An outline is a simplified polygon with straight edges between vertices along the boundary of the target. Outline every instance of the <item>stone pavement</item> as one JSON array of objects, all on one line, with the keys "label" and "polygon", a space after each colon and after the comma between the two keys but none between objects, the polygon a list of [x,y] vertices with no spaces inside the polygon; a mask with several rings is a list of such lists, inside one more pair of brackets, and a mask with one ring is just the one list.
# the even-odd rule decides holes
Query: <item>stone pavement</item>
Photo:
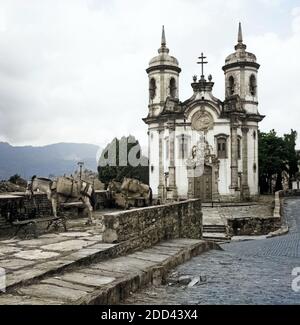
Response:
[{"label": "stone pavement", "polygon": [[294,292],[291,287],[293,278],[292,273],[293,268],[300,267],[300,198],[287,199],[284,208],[290,229],[288,234],[280,237],[242,242],[233,242],[222,245],[223,251],[211,251],[199,256],[180,266],[174,271],[181,275],[200,276],[205,277],[207,281],[191,288],[176,285],[152,287],[130,297],[125,303],[132,304],[256,304],[300,304],[300,292]]},{"label": "stone pavement", "polygon": [[16,237],[11,239],[0,239],[0,267],[5,269],[6,275],[6,284],[7,290],[19,284],[38,278],[50,272],[55,272],[71,266],[86,259],[106,254],[116,245],[102,243],[102,228],[101,217],[103,213],[107,213],[107,210],[102,213],[98,212],[94,214],[95,222],[95,226],[85,226],[86,219],[81,218],[68,221],[68,232],[60,232],[56,233],[50,232],[42,235],[35,239],[22,240]]},{"label": "stone pavement", "polygon": [[[214,244],[199,240],[185,239],[177,239],[160,243],[154,247],[137,252],[126,256],[98,262],[91,263],[87,266],[76,267],[61,274],[50,275],[30,285],[23,285],[8,293],[0,295],[0,305],[3,304],[114,304],[127,297],[133,292],[150,283],[161,283],[162,278],[165,277],[168,270],[207,250],[218,247]],[[81,244],[85,239],[79,239]]]}]

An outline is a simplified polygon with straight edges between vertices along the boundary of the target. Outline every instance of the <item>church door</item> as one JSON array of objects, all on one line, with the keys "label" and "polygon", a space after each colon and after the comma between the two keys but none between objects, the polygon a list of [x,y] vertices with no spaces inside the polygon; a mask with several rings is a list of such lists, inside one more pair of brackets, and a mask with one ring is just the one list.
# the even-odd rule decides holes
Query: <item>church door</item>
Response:
[{"label": "church door", "polygon": [[203,175],[200,177],[195,178],[195,182],[194,195],[195,198],[199,198],[204,202],[208,202],[212,201],[212,168],[208,166],[205,166]]}]

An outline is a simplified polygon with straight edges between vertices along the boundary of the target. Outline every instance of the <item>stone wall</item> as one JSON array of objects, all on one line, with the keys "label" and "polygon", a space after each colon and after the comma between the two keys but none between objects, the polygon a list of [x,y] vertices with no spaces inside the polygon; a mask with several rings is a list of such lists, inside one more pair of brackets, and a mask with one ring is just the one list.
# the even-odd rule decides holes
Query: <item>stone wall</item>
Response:
[{"label": "stone wall", "polygon": [[24,193],[8,193],[10,194],[0,196],[0,233],[6,232],[8,228],[11,228],[11,222],[16,219],[22,220],[41,217],[50,215],[52,211],[51,206],[46,194],[42,193],[36,193],[34,196],[34,200],[30,200]]},{"label": "stone wall", "polygon": [[296,189],[292,189],[294,190],[280,191],[279,192],[280,197],[287,197],[300,196],[300,190]]},{"label": "stone wall", "polygon": [[196,199],[182,202],[131,210],[104,215],[103,220],[105,230],[103,236],[103,241],[108,243],[129,241],[132,248],[137,247],[142,248],[149,247],[163,240],[178,238],[187,238],[198,239],[202,238],[202,222],[201,201]]},{"label": "stone wall", "polygon": [[236,218],[227,220],[228,226],[228,232],[230,236],[240,236],[261,235],[266,235],[277,230],[281,227],[281,218],[273,217],[250,217],[248,218]]},{"label": "stone wall", "polygon": [[11,193],[8,195],[2,195],[0,201],[0,213],[1,225],[8,221],[11,221],[16,218],[21,219],[36,218],[34,217],[46,216],[51,214],[51,205],[48,199],[46,194],[42,193],[36,193],[31,201],[24,193]]},{"label": "stone wall", "polygon": [[[5,229],[11,226],[10,225],[9,221],[17,217],[19,220],[24,219],[30,219],[32,218],[48,216],[52,214],[52,210],[51,203],[48,199],[46,193],[34,193],[34,200],[30,199],[22,192],[15,192],[13,193],[6,193],[1,194],[0,199],[0,229]],[[107,191],[95,191],[96,206],[96,210],[98,210],[107,207],[109,202],[107,196]],[[65,209],[64,213],[72,218],[78,216],[78,208],[70,208],[69,210]]]},{"label": "stone wall", "polygon": [[265,198],[263,203],[256,205],[250,206],[244,212],[242,208],[240,212],[239,211],[240,217],[236,216],[232,218],[227,218],[228,232],[230,236],[236,236],[267,235],[272,232],[276,231],[280,228],[282,223],[280,203],[280,197],[279,193],[276,193],[273,202],[268,198]]}]

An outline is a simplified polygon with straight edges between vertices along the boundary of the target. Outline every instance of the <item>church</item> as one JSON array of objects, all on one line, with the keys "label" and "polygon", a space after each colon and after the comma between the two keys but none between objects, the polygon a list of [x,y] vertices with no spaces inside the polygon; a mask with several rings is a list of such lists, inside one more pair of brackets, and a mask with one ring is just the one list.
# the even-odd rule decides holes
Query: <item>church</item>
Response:
[{"label": "church", "polygon": [[179,78],[181,70],[178,60],[170,55],[167,47],[164,26],[162,32],[161,46],[158,51],[158,55],[151,60],[147,69],[149,80],[149,95],[148,116],[142,120],[148,125],[149,157],[149,177],[154,196],[162,202],[194,198],[199,198],[204,202],[218,201],[219,202],[256,200],[259,194],[258,175],[258,123],[263,120],[264,116],[260,115],[258,109],[258,90],[257,75],[260,66],[257,62],[256,56],[248,51],[243,41],[242,28],[239,24],[237,45],[234,52],[227,57],[223,69],[225,76],[225,97],[223,101],[213,96],[214,83],[211,75],[205,76],[203,70],[206,58],[202,53],[199,59],[202,69],[201,77],[194,76],[191,85],[192,97],[182,102],[179,96]]}]

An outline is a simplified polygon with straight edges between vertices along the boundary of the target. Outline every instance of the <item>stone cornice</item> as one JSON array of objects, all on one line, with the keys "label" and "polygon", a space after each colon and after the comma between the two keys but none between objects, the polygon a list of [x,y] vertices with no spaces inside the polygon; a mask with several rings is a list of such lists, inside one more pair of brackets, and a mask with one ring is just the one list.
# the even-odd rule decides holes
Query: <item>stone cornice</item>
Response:
[{"label": "stone cornice", "polygon": [[224,66],[222,68],[224,72],[229,69],[237,67],[243,68],[244,67],[253,67],[259,70],[260,66],[258,63],[254,62],[243,61],[239,61],[237,62],[231,63]]},{"label": "stone cornice", "polygon": [[172,120],[176,121],[176,119],[183,119],[185,118],[183,114],[181,113],[174,113],[172,114],[161,114],[157,116],[149,116],[145,118],[143,118],[143,120],[146,124],[157,123],[161,123],[166,122],[170,120]]},{"label": "stone cornice", "polygon": [[259,102],[258,104],[258,101],[254,101],[246,100],[241,99],[241,101],[243,104],[247,104],[256,105],[258,106]]},{"label": "stone cornice", "polygon": [[161,65],[153,66],[154,67],[149,67],[146,71],[148,74],[153,71],[158,71],[156,70],[162,71],[167,70],[171,70],[175,71],[179,73],[182,71],[181,68],[175,66],[162,64]]},{"label": "stone cornice", "polygon": [[246,120],[250,121],[261,122],[265,117],[265,115],[255,114],[246,114]]}]

